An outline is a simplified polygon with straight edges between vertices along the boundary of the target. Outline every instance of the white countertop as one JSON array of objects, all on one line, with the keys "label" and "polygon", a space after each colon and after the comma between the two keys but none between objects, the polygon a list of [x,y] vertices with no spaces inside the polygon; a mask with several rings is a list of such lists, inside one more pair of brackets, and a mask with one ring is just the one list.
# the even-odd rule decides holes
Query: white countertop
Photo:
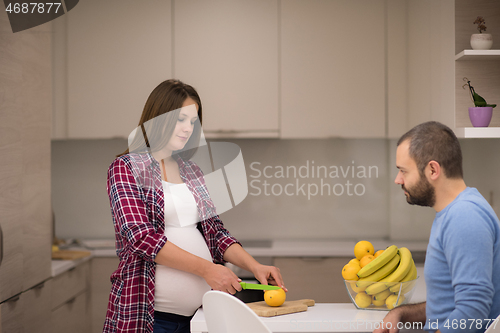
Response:
[{"label": "white countertop", "polygon": [[91,255],[80,259],[72,260],[51,260],[51,276],[54,277],[71,269],[79,265],[84,262],[91,260],[94,257],[116,257],[116,252],[114,248],[106,249],[107,248],[94,249],[90,249],[83,247],[71,247],[67,249],[74,250],[81,250],[90,251]]},{"label": "white countertop", "polygon": [[[306,311],[292,314],[283,315],[272,317],[260,317],[267,327],[273,332],[372,332],[375,328],[377,323],[381,322],[387,313],[387,311],[366,310],[357,310],[353,304],[349,303],[317,303]],[[191,321],[191,332],[196,333],[207,332],[207,329],[203,310],[199,309]]]}]

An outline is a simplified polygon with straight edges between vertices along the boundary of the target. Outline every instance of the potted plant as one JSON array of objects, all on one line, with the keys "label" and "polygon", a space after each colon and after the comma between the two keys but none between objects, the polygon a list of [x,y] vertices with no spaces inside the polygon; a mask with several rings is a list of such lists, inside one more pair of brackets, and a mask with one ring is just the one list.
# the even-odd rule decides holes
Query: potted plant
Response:
[{"label": "potted plant", "polygon": [[487,30],[486,29],[484,17],[478,16],[472,24],[477,24],[477,29],[479,32],[479,34],[472,34],[470,42],[472,49],[477,50],[487,50],[491,48],[493,44],[493,39],[491,34],[482,33]]},{"label": "potted plant", "polygon": [[492,112],[494,107],[496,107],[496,104],[488,104],[483,97],[476,93],[474,88],[470,85],[470,81],[465,77],[462,79],[468,83],[463,85],[464,90],[468,86],[471,96],[474,103],[474,107],[468,107],[470,121],[474,127],[488,127],[492,117]]}]

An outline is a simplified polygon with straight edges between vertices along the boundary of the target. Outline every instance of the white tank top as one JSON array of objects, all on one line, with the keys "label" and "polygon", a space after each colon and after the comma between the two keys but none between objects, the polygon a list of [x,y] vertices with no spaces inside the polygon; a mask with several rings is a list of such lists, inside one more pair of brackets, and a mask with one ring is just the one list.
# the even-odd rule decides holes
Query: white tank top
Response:
[{"label": "white tank top", "polygon": [[[212,259],[204,238],[196,226],[199,219],[197,207],[194,197],[185,184],[174,184],[163,181],[165,207],[164,211],[165,217],[165,235],[169,241],[182,249],[211,262]],[[158,311],[190,316],[201,306],[203,295],[211,289],[204,279],[196,275],[157,264],[155,280],[155,310]]]}]

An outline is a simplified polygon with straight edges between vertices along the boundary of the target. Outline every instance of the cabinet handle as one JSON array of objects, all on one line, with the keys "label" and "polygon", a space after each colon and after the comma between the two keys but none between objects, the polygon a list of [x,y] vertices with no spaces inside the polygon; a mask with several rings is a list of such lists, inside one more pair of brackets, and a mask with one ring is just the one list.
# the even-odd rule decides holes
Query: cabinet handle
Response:
[{"label": "cabinet handle", "polygon": [[20,295],[17,295],[7,300],[6,302],[15,302],[19,301],[20,297]]},{"label": "cabinet handle", "polygon": [[34,289],[42,289],[45,285],[45,281],[42,282],[37,285],[32,288]]},{"label": "cabinet handle", "polygon": [[318,262],[323,261],[327,259],[327,257],[302,257],[301,260],[307,262]]}]

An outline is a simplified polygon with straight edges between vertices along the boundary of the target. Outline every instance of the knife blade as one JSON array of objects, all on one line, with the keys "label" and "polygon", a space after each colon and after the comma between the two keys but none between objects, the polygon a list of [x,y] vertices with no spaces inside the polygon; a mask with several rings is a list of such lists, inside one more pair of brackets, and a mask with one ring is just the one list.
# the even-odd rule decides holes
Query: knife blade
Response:
[{"label": "knife blade", "polygon": [[240,282],[240,286],[241,285],[243,290],[249,289],[254,290],[276,290],[281,289],[280,287],[276,286],[268,285],[256,284],[250,283]]}]

